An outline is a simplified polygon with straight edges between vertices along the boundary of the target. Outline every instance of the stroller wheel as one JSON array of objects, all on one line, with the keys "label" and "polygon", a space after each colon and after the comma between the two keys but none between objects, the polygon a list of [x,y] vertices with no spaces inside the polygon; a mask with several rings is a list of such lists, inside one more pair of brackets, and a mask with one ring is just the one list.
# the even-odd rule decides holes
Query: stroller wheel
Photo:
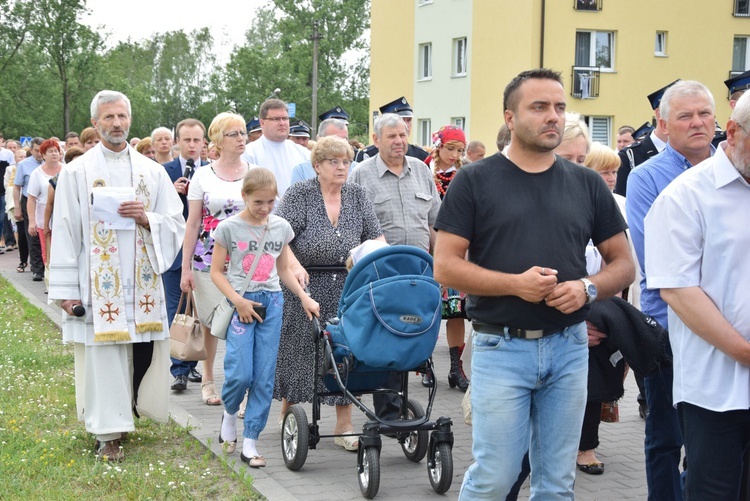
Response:
[{"label": "stroller wheel", "polygon": [[358,478],[360,489],[363,496],[368,499],[372,499],[376,496],[379,489],[380,474],[379,457],[379,450],[375,447],[367,447],[362,454],[362,463]]},{"label": "stroller wheel", "polygon": [[293,471],[299,470],[305,463],[308,451],[309,441],[309,429],[306,414],[303,408],[298,405],[293,405],[285,413],[282,426],[281,437],[281,444],[283,457],[287,468]]},{"label": "stroller wheel", "polygon": [[[406,458],[414,462],[419,462],[426,456],[428,445],[428,431],[415,431],[409,432],[401,446]],[[416,400],[409,399],[407,403],[407,414],[406,419],[412,420],[420,418],[425,415],[423,408]]]},{"label": "stroller wheel", "polygon": [[441,494],[446,492],[450,487],[452,482],[453,470],[452,449],[450,444],[446,442],[441,442],[434,447],[430,452],[430,456],[428,459],[428,473],[431,484],[435,492]]}]

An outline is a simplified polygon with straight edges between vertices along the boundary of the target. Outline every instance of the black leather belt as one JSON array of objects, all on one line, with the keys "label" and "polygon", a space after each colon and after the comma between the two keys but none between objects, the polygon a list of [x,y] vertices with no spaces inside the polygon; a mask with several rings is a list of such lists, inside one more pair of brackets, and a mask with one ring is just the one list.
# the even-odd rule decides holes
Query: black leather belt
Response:
[{"label": "black leather belt", "polygon": [[[538,339],[561,331],[563,329],[545,329],[533,330],[511,327],[507,327],[509,337],[524,339]],[[505,330],[506,326],[485,324],[474,321],[471,325],[476,332],[493,335],[505,335]]]}]

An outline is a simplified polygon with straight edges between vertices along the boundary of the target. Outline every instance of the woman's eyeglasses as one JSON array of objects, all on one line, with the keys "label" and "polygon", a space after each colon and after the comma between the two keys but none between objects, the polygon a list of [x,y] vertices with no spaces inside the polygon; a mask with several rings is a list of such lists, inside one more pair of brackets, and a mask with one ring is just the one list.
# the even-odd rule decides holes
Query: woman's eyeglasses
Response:
[{"label": "woman's eyeglasses", "polygon": [[350,160],[346,159],[342,160],[337,158],[332,158],[334,159],[325,159],[323,160],[329,162],[332,167],[337,168],[341,166],[342,165],[346,167],[350,166],[352,162]]},{"label": "woman's eyeglasses", "polygon": [[232,131],[234,132],[224,133],[223,135],[224,137],[228,137],[234,139],[235,139],[240,136],[244,138],[247,138],[248,134],[244,131]]}]

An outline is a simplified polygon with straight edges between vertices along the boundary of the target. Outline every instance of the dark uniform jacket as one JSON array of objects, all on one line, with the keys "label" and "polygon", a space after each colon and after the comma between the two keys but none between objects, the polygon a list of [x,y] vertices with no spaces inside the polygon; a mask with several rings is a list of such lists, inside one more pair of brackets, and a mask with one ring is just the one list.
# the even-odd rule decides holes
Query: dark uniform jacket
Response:
[{"label": "dark uniform jacket", "polygon": [[617,179],[614,192],[622,196],[626,196],[627,183],[627,179],[631,170],[645,161],[659,153],[649,134],[644,139],[621,150],[618,154],[620,158],[621,164],[620,168],[617,173]]},{"label": "dark uniform jacket", "polygon": [[[359,150],[355,156],[354,161],[361,162],[368,158],[376,156],[379,150],[375,145],[371,145],[362,150]],[[418,146],[410,144],[409,143],[406,155],[417,158],[423,161],[427,158],[428,154],[425,150]]]}]

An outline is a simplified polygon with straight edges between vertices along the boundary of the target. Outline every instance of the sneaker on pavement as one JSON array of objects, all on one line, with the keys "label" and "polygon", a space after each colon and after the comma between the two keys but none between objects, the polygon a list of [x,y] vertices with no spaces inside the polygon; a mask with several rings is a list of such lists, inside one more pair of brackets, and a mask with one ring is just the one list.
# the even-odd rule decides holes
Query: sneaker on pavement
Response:
[{"label": "sneaker on pavement", "polygon": [[196,383],[198,383],[202,382],[202,376],[200,372],[198,372],[194,367],[192,368],[191,368],[189,373],[187,376],[188,381]]},{"label": "sneaker on pavement", "polygon": [[184,375],[178,375],[175,379],[171,386],[171,390],[176,391],[183,391],[187,389],[188,376]]}]

